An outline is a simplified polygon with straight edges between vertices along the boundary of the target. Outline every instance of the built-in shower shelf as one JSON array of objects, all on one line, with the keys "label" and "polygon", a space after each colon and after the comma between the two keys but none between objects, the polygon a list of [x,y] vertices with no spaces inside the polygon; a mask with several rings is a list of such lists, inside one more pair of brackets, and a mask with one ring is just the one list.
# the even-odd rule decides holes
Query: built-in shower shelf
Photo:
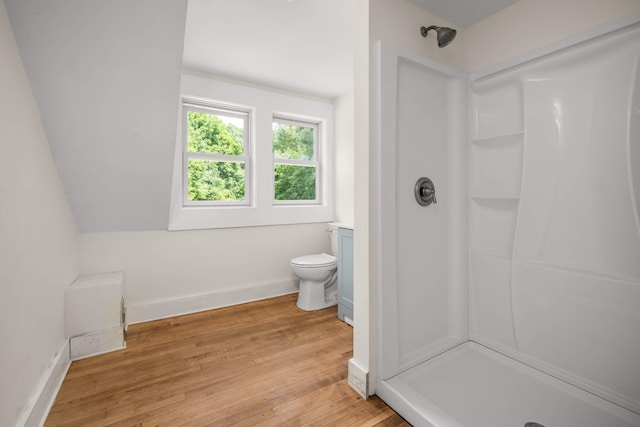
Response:
[{"label": "built-in shower shelf", "polygon": [[512,262],[512,259],[510,255],[498,255],[481,251],[474,250],[469,250],[471,251],[469,253],[473,256],[488,257],[486,258]]},{"label": "built-in shower shelf", "polygon": [[504,195],[473,195],[469,198],[480,203],[485,202],[489,202],[493,201],[497,202],[508,201],[518,201],[520,196],[512,195],[514,196]]},{"label": "built-in shower shelf", "polygon": [[[469,198],[480,203],[482,202],[489,203],[493,201],[495,202],[512,201],[517,201],[520,199],[519,192],[515,192],[515,189],[503,188],[496,188],[496,191],[490,191],[482,189],[484,191],[476,190],[472,188],[470,192]],[[471,187],[474,184],[470,184]]]},{"label": "built-in shower shelf", "polygon": [[471,196],[490,198],[517,198],[520,194],[520,190],[522,171],[522,162],[524,147],[524,133],[520,132],[500,135],[495,137],[476,140],[469,146],[469,188]]},{"label": "built-in shower shelf", "polygon": [[486,145],[493,145],[508,144],[517,143],[523,140],[524,136],[524,132],[522,131],[515,132],[499,135],[489,137],[485,137],[471,140],[471,143],[479,146]]},{"label": "built-in shower shelf", "polygon": [[470,108],[475,114],[470,115],[470,126],[472,138],[477,141],[488,140],[505,135],[513,135],[522,134],[524,129],[523,87],[521,82],[509,80],[485,85],[476,86],[469,93]]}]

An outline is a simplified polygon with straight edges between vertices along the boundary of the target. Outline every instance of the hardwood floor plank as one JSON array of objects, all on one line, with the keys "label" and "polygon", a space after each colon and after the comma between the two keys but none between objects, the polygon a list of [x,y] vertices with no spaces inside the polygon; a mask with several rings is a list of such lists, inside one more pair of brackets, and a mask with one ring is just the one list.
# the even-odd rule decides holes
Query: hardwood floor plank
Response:
[{"label": "hardwood floor plank", "polygon": [[384,407],[379,410],[377,415],[374,417],[359,424],[358,427],[371,427],[379,425],[384,422],[388,420],[395,415],[398,415],[392,409],[388,407]]},{"label": "hardwood floor plank", "polygon": [[337,382],[332,382],[324,387],[311,391],[296,398],[288,400],[278,405],[272,405],[267,411],[254,415],[250,418],[244,420],[249,424],[263,426],[268,426],[281,425],[295,418],[303,415],[311,407],[318,404],[316,402],[324,402],[328,403],[352,394],[352,391],[345,387],[346,381],[342,380]]},{"label": "hardwood floor plank", "polygon": [[408,424],[401,416],[394,412],[391,416],[380,422],[374,425],[374,427],[396,427],[407,426]]},{"label": "hardwood floor plank", "polygon": [[338,320],[335,307],[309,313],[296,308],[296,294],[262,301],[130,326],[127,336],[127,349],[73,362],[45,424],[51,426],[294,426],[310,425],[377,426],[409,426],[402,418],[376,397],[365,401],[347,385],[347,362],[352,356],[352,328]]}]

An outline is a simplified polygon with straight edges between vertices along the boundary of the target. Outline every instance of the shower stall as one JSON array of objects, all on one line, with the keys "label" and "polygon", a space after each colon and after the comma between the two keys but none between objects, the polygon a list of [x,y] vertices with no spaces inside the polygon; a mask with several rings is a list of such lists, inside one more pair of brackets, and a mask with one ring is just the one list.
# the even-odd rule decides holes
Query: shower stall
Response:
[{"label": "shower stall", "polygon": [[[637,16],[609,28],[558,45],[540,53],[473,76],[380,43],[377,47],[379,138],[377,149],[380,191],[376,217],[379,230],[377,394],[414,425],[440,427],[564,426],[617,427],[640,426],[640,24]],[[420,195],[435,196],[437,203],[419,203]],[[429,178],[434,188],[422,192],[423,178]]]}]

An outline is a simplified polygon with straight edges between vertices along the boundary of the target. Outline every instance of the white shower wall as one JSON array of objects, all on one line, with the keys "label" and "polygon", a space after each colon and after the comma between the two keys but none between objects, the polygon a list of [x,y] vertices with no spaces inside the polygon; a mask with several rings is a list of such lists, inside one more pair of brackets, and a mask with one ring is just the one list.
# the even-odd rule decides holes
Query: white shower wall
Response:
[{"label": "white shower wall", "polygon": [[[381,89],[379,104],[381,108],[380,175],[380,245],[382,262],[380,266],[380,370],[377,377],[386,379],[466,340],[468,336],[467,323],[465,180],[466,136],[465,131],[467,82],[465,73],[397,50],[390,46],[379,44]],[[428,177],[434,182],[437,202],[428,206],[418,205],[414,195],[415,182],[422,177]]]},{"label": "white shower wall", "polygon": [[[423,383],[419,380],[456,346],[468,339],[558,379],[605,399],[593,402],[594,414],[607,405],[610,414],[623,407],[640,415],[640,338],[640,224],[638,198],[640,188],[640,15],[600,31],[599,36],[569,41],[529,58],[509,63],[484,73],[469,75],[378,42],[380,130],[379,150],[380,226],[378,394],[407,410],[409,416],[423,416],[427,408],[453,395],[442,393],[432,378]],[[413,198],[413,184],[422,175],[434,179],[439,204],[420,207]],[[542,409],[536,416],[576,421],[568,407],[555,414]],[[473,419],[483,408],[462,404]],[[465,384],[474,380],[462,378],[453,365],[449,374]],[[623,411],[634,426],[640,419]],[[486,419],[477,425],[497,425]],[[421,392],[435,393],[433,400]],[[468,128],[468,135],[456,129]]]},{"label": "white shower wall", "polygon": [[604,36],[495,73],[470,76],[469,170],[470,282],[470,339],[489,346],[630,409],[640,413],[640,341],[636,332],[640,327],[640,229],[638,225],[638,177],[640,173],[638,67],[640,56],[640,30],[637,24]]}]

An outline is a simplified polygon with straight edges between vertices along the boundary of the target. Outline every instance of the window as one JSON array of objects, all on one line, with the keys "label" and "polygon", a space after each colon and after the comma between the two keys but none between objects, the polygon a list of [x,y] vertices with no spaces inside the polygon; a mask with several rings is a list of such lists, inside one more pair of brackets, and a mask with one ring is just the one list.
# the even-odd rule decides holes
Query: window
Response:
[{"label": "window", "polygon": [[329,222],[333,220],[333,161],[334,108],[330,102],[202,76],[183,74],[181,82],[181,94],[171,196],[169,230],[182,230]]},{"label": "window", "polygon": [[248,146],[249,113],[244,111],[220,108],[186,101],[183,105],[183,198],[184,205],[247,205],[249,199],[248,176],[250,172]]},{"label": "window", "polygon": [[274,200],[276,204],[290,204],[317,203],[319,194],[318,183],[319,183],[318,174],[320,167],[318,160],[318,124],[314,124],[274,117],[272,128],[272,145],[274,169],[273,173],[274,179]]}]

